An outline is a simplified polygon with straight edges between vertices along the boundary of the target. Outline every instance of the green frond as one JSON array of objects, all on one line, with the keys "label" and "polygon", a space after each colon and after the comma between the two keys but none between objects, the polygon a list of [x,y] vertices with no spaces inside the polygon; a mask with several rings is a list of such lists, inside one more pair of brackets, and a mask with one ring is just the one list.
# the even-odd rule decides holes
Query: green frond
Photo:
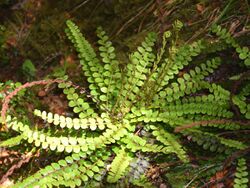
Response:
[{"label": "green frond", "polygon": [[[40,131],[35,130],[31,130],[29,126],[22,123],[14,119],[9,118],[8,123],[8,127],[23,134],[24,134],[24,139],[30,143],[34,143],[36,147],[41,147],[44,149],[48,148],[53,151],[55,150],[59,152],[63,152],[64,151],[68,153],[78,153],[81,151],[86,152],[90,150],[94,150],[115,142],[120,139],[127,134],[128,130],[133,132],[134,127],[125,121],[121,123],[114,124],[110,123],[107,124],[107,128],[100,136],[94,137],[83,137],[85,136],[79,137],[51,136],[47,134]],[[75,123],[71,118],[53,119],[52,113],[47,114],[46,112],[41,113],[38,109],[36,112],[37,114],[50,122],[56,123],[60,120],[59,124],[66,126],[69,128],[75,127]],[[90,129],[97,129],[97,124],[100,126],[97,121],[99,121],[93,118],[90,118],[85,121],[87,119],[80,119],[85,122],[79,126],[84,126],[89,125]],[[77,125],[80,123],[77,121]]]},{"label": "green frond", "polygon": [[10,121],[8,121],[8,127],[23,134],[23,139],[27,140],[29,144],[30,143],[34,143],[36,147],[43,147],[41,148],[46,149],[48,148],[53,151],[56,150],[59,152],[67,151],[65,152],[69,153],[73,152],[78,153],[82,150],[86,152],[88,149],[87,142],[84,138],[66,137],[52,137],[49,135],[40,131],[35,131],[30,129],[28,125],[24,125],[23,123],[14,119]]},{"label": "green frond", "polygon": [[[163,112],[159,113],[160,112],[152,109],[147,109],[143,108],[139,109],[132,108],[131,112],[134,113],[129,115],[129,119],[130,117],[132,122],[146,122],[144,123],[153,122],[163,122],[173,126],[187,124],[185,123],[190,123],[191,120],[194,119],[194,114],[197,115],[201,114],[205,116],[206,115],[217,117],[231,118],[234,114],[223,106],[217,105],[219,104],[215,101],[211,102],[203,102],[202,100],[198,101],[195,101],[183,103],[170,104],[166,107],[165,108]],[[184,118],[185,116],[190,114],[191,115],[189,119]]]},{"label": "green frond", "polygon": [[205,46],[204,50],[202,51],[205,51],[207,54],[212,53],[219,52],[224,50],[228,48],[231,45],[228,45],[225,41],[221,41],[221,40],[216,39],[214,40],[206,41],[202,41],[204,46]]},{"label": "green frond", "polygon": [[237,53],[238,53],[240,59],[244,61],[244,63],[246,66],[250,66],[250,51],[248,47],[241,47],[231,35],[227,29],[220,27],[222,26],[217,25],[213,25],[212,29],[210,30],[214,33],[222,40],[223,40],[228,44],[235,48]]},{"label": "green frond", "polygon": [[182,146],[181,146],[177,140],[177,139],[174,135],[169,133],[163,129],[158,126],[150,125],[149,127],[153,130],[152,133],[156,138],[156,140],[160,141],[162,143],[166,146],[167,146],[169,150],[174,153],[184,162],[189,162],[188,158],[185,151]]},{"label": "green frond", "polygon": [[22,140],[24,139],[24,135],[23,134],[13,137],[10,138],[6,140],[0,142],[0,147],[10,147],[14,146],[19,145]]},{"label": "green frond", "polygon": [[173,152],[170,147],[166,146],[166,147],[161,145],[153,144],[149,143],[144,139],[134,134],[129,134],[121,140],[122,142],[126,144],[126,148],[130,149],[133,152],[139,151],[146,152],[159,153],[163,153],[168,154]]},{"label": "green frond", "polygon": [[202,115],[199,117],[200,116],[195,116],[197,117],[193,119],[194,122],[196,127],[202,126],[205,127],[215,127],[220,129],[229,130],[237,130],[242,129],[245,127],[241,125],[240,122],[235,121],[237,122],[230,120],[232,119],[213,119],[215,118],[214,116]]},{"label": "green frond", "polygon": [[247,145],[239,141],[230,139],[227,139],[219,137],[218,138],[221,144],[223,144],[228,147],[233,148],[240,150],[248,148],[247,147]]},{"label": "green frond", "polygon": [[126,73],[125,77],[123,81],[123,87],[121,91],[121,96],[119,99],[118,104],[120,101],[121,105],[121,106],[130,107],[132,103],[135,103],[137,99],[137,95],[140,93],[140,89],[144,84],[150,71],[150,67],[152,66],[155,59],[155,56],[153,52],[153,47],[155,43],[156,39],[156,37],[155,33],[149,33],[146,38],[144,42],[142,42],[141,46],[138,47],[136,52],[132,53],[130,56],[130,62],[132,62],[128,64],[126,68]]},{"label": "green frond", "polygon": [[148,181],[146,176],[144,175],[143,175],[138,179],[136,179],[132,181],[132,184],[136,186],[147,188],[153,188],[157,186],[155,186],[150,182]]},{"label": "green frond", "polygon": [[238,159],[236,171],[235,176],[234,183],[233,187],[236,188],[247,188],[248,186],[249,179],[248,178],[247,164],[246,159],[242,158]]},{"label": "green frond", "polygon": [[232,45],[233,47],[237,47],[238,45],[235,40],[231,35],[226,29],[221,27],[222,26],[217,25],[213,25],[211,28],[211,31],[216,34],[219,38],[223,40],[228,44]]},{"label": "green frond", "polygon": [[110,169],[108,173],[107,181],[110,183],[114,183],[118,181],[126,172],[126,170],[129,166],[130,162],[133,158],[126,152],[124,148],[121,148],[117,153],[117,154],[113,160],[110,166]]},{"label": "green frond", "polygon": [[209,89],[209,92],[213,93],[216,98],[219,99],[228,101],[230,97],[230,92],[219,85],[214,83],[210,86],[212,87],[207,88]]},{"label": "green frond", "polygon": [[243,128],[240,124],[233,122],[226,122],[222,124],[214,123],[207,123],[206,126],[215,127],[220,129],[229,130],[238,130]]},{"label": "green frond", "polygon": [[167,102],[172,102],[180,99],[180,97],[194,93],[201,89],[208,88],[212,87],[212,85],[207,82],[204,81],[204,78],[210,74],[219,66],[220,62],[221,62],[219,58],[214,58],[212,60],[195,67],[195,68],[190,70],[189,73],[185,73],[182,77],[177,78],[177,82],[173,82],[167,87],[158,92],[159,93],[154,96],[154,104],[157,105],[167,105],[169,104],[165,102],[167,98]]},{"label": "green frond", "polygon": [[159,67],[153,75],[152,73],[152,78],[155,82],[156,87],[157,87],[156,91],[158,92],[160,91],[169,84],[170,80],[171,80],[175,77],[174,76],[178,74],[181,69],[182,69],[192,61],[192,57],[198,56],[203,48],[204,48],[201,42],[202,41],[198,41],[193,43],[189,45],[184,45],[179,48],[176,52],[170,52],[170,57],[165,59]]},{"label": "green frond", "polygon": [[195,129],[189,129],[183,131],[183,134],[190,137],[192,140],[203,147],[203,149],[209,150],[213,152],[217,151],[218,152],[226,152],[226,153],[231,151],[231,149],[237,149],[239,150],[248,148],[246,147],[248,146],[239,141],[230,139],[225,139],[227,138],[220,137],[214,134],[199,130]]},{"label": "green frond", "polygon": [[[218,105],[225,108],[226,109],[230,108],[229,107],[228,101],[224,99],[224,96],[223,98],[219,97],[217,96],[219,95],[215,95],[212,93],[210,94],[198,96],[191,96],[185,97],[181,99],[181,103],[185,104],[186,103],[198,103],[202,102],[207,103],[212,103],[216,102],[217,104]],[[211,86],[212,88],[212,85]]]},{"label": "green frond", "polygon": [[79,114],[79,118],[94,117],[98,116],[97,115],[94,111],[94,110],[85,99],[84,96],[81,96],[77,93],[75,88],[71,86],[70,87],[70,83],[64,83],[64,82],[58,84],[58,87],[63,89],[63,92],[66,96],[68,100],[68,103],[69,107],[72,107],[74,112]]},{"label": "green frond", "polygon": [[101,58],[102,58],[102,62],[104,63],[104,72],[102,73],[104,78],[104,87],[100,88],[104,96],[106,96],[107,100],[107,101],[112,102],[116,101],[119,92],[121,88],[121,73],[119,65],[119,61],[116,58],[115,49],[105,32],[102,28],[103,27],[98,27],[96,32],[99,39],[98,42],[99,46],[100,45],[99,49]]},{"label": "green frond", "polygon": [[74,118],[66,117],[61,115],[55,114],[50,113],[52,112],[47,113],[46,111],[41,111],[37,109],[35,110],[34,111],[34,115],[35,115],[48,122],[48,123],[52,123],[57,126],[60,126],[61,128],[76,129],[74,130],[83,129],[88,129],[94,131],[97,129],[102,130],[103,130],[107,127],[110,127],[111,125],[112,124],[110,119],[106,118],[97,117],[93,118],[94,117],[86,118]]},{"label": "green frond", "polygon": [[247,97],[241,96],[236,96],[238,95],[232,97],[232,99],[233,103],[239,107],[241,113],[245,115],[244,116],[248,119],[250,119],[250,104],[248,104],[245,102],[246,98]]},{"label": "green frond", "polygon": [[104,80],[103,76],[104,68],[100,63],[94,50],[89,43],[84,37],[77,26],[71,21],[69,19],[66,23],[68,27],[66,30],[66,33],[68,37],[74,45],[76,49],[79,54],[80,63],[82,66],[83,71],[85,76],[87,77],[87,81],[90,83],[89,88],[91,91],[91,95],[97,98],[100,98],[101,101],[107,101],[102,97],[101,96],[101,89],[104,85]]},{"label": "green frond", "polygon": [[249,96],[250,94],[250,84],[247,84],[238,95],[236,95],[232,96],[232,102],[239,107],[240,112],[247,118],[245,119],[250,119],[250,104],[248,103],[247,102],[247,96]]},{"label": "green frond", "polygon": [[52,163],[44,168],[40,170],[33,175],[25,179],[21,182],[16,183],[13,188],[39,187],[43,188],[50,187],[57,187],[61,186],[72,187],[78,187],[88,182],[89,179],[94,179],[97,181],[101,181],[105,170],[104,167],[104,162],[110,154],[98,150],[95,154],[100,158],[95,157],[91,157],[91,155],[87,155],[82,152],[75,154],[75,153],[70,156],[68,156],[64,159],[60,160],[56,163]]},{"label": "green frond", "polygon": [[173,105],[169,105],[169,107],[165,110],[170,113],[168,114],[173,114],[178,117],[178,116],[182,116],[185,114],[202,114],[206,115],[206,114],[211,116],[220,117],[229,118],[233,116],[233,113],[227,109],[224,108],[224,106],[220,106],[215,102],[191,102],[189,103],[179,104]]}]

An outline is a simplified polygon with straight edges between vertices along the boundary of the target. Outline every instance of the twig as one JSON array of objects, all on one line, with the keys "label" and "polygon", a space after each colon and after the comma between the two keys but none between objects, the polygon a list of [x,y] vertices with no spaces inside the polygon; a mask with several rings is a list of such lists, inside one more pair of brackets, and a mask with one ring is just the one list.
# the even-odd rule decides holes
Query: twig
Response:
[{"label": "twig", "polygon": [[5,174],[6,175],[3,175],[0,181],[0,185],[5,182],[8,177],[12,174],[13,174],[13,173],[15,169],[19,169],[24,163],[28,163],[33,156],[32,153],[32,151],[26,154],[27,155],[22,156],[22,158],[18,163],[13,165]]},{"label": "twig", "polygon": [[82,2],[81,2],[73,8],[72,9],[72,10],[66,12],[73,13],[74,12],[89,2],[91,0],[86,0]]},{"label": "twig", "polygon": [[250,29],[245,29],[241,31],[234,34],[233,36],[234,38],[239,37],[242,35],[246,34],[250,32]]},{"label": "twig", "polygon": [[[218,11],[218,9],[216,9],[210,14],[210,18],[209,16],[207,23],[205,27],[201,29],[197,32],[189,39],[188,40],[186,43],[188,44],[189,43],[199,36],[200,35],[206,32],[207,30],[213,23],[214,18],[215,18]],[[201,20],[204,21],[206,20]]]},{"label": "twig", "polygon": [[197,175],[194,176],[184,187],[184,188],[188,188],[194,181],[199,175],[200,173],[204,172],[209,169],[217,165],[214,164],[206,167],[203,168],[205,169],[200,170]]},{"label": "twig", "polygon": [[139,16],[154,2],[152,1],[150,1],[145,7],[138,12],[135,16],[131,18],[124,24],[122,26],[116,33],[115,35],[117,35],[121,33],[124,29],[125,28]]}]

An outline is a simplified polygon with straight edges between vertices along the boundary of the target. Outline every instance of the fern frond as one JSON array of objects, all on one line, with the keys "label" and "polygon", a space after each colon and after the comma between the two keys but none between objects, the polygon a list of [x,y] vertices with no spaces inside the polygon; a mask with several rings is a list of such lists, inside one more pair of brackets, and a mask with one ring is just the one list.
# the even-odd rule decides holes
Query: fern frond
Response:
[{"label": "fern frond", "polygon": [[111,164],[107,179],[108,182],[110,183],[114,183],[118,181],[125,173],[127,168],[129,167],[130,162],[133,158],[126,152],[124,148],[121,148],[117,153],[117,154],[113,160]]},{"label": "fern frond", "polygon": [[242,158],[238,159],[236,171],[235,176],[234,183],[233,187],[236,188],[247,188],[248,186],[248,182],[249,182],[248,178],[248,174],[247,167],[246,159]]},{"label": "fern frond", "polygon": [[[132,111],[133,115],[130,114],[129,117],[130,117],[132,122],[136,121],[148,123],[149,122],[163,122],[172,125],[182,125],[188,123],[193,119],[194,119],[194,114],[200,114],[212,116],[216,117],[220,117],[229,118],[233,116],[232,112],[224,108],[224,106],[219,106],[217,102],[212,102],[192,101],[194,102],[187,103],[183,103],[169,104],[168,107],[165,107],[164,112],[159,113],[159,111],[155,111],[151,109],[147,109],[143,108],[139,109],[132,108]],[[193,115],[188,119],[187,119],[182,116],[188,115]]]},{"label": "fern frond", "polygon": [[100,63],[94,50],[89,43],[83,36],[79,29],[72,21],[68,20],[66,23],[68,27],[68,29],[66,29],[66,33],[69,39],[71,40],[79,54],[80,63],[82,66],[83,71],[86,77],[87,77],[87,81],[90,83],[89,88],[91,91],[91,95],[97,98],[100,98],[101,101],[106,101],[104,97],[101,97],[101,89],[104,85],[104,80],[103,76],[104,68]]},{"label": "fern frond", "polygon": [[[25,139],[30,143],[34,143],[36,147],[40,147],[40,146],[44,149],[49,148],[53,151],[56,150],[60,152],[66,151],[68,153],[78,153],[81,151],[86,152],[90,150],[94,150],[102,147],[108,144],[114,143],[121,138],[126,135],[128,131],[133,131],[135,127],[131,125],[126,121],[114,125],[111,123],[107,124],[107,128],[100,136],[96,137],[72,137],[68,136],[68,137],[63,136],[57,137],[48,135],[40,131],[35,131],[30,129],[30,127],[15,119],[8,118],[8,127],[23,134]],[[71,128],[76,126],[71,118],[68,118],[68,123],[64,117],[61,125],[70,125]],[[95,119],[93,118],[87,120],[90,121],[90,125],[96,129],[97,127]],[[52,114],[48,115],[49,119],[46,113],[44,113],[44,119],[47,119],[53,122]],[[86,125],[84,122],[83,124],[85,127]],[[40,115],[43,116],[42,112]]]},{"label": "fern frond", "polygon": [[21,122],[14,119],[8,122],[8,127],[23,134],[23,138],[29,142],[30,143],[34,143],[36,147],[40,147],[40,146],[44,149],[49,148],[53,151],[56,150],[59,152],[65,151],[69,153],[73,152],[78,153],[82,150],[83,151],[87,151],[88,147],[86,143],[87,142],[84,138],[66,137],[52,137],[48,135],[45,133],[38,131],[34,131],[30,129],[28,125],[25,125]]},{"label": "fern frond", "polygon": [[146,140],[136,135],[132,134],[129,134],[121,140],[122,142],[126,144],[126,148],[130,149],[133,152],[139,151],[146,152],[159,153],[163,153],[168,154],[173,152],[170,147],[167,146],[165,147],[161,145],[153,144],[149,143],[148,144]]},{"label": "fern frond", "polygon": [[222,26],[217,25],[213,25],[213,28],[212,26],[211,31],[217,35],[220,39],[225,41],[228,44],[235,48],[237,53],[239,54],[239,58],[245,62],[243,63],[247,66],[250,66],[250,51],[248,47],[241,47],[226,29],[221,27]]},{"label": "fern frond", "polygon": [[35,115],[48,122],[48,123],[52,123],[61,127],[62,128],[66,128],[70,129],[72,128],[76,130],[81,129],[89,129],[93,131],[97,129],[103,130],[107,127],[110,127],[110,124],[112,124],[110,119],[106,118],[104,119],[100,117],[98,117],[92,118],[94,117],[86,118],[74,118],[66,117],[61,115],[55,114],[50,113],[52,112],[47,113],[46,111],[41,111],[37,109],[35,110],[34,111],[34,115]]},{"label": "fern frond", "polygon": [[178,132],[181,130],[194,127],[204,126],[215,127],[220,129],[231,130],[238,130],[244,127],[240,126],[242,125],[242,122],[233,121],[229,119],[218,119],[214,120],[213,118],[215,117],[206,116],[202,115],[201,117],[196,117],[192,123],[182,126],[175,128],[175,131]]},{"label": "fern frond", "polygon": [[107,101],[112,102],[116,101],[116,99],[121,88],[121,72],[119,67],[119,63],[116,57],[115,53],[115,49],[112,44],[102,27],[98,27],[97,31],[96,31],[98,38],[99,36],[98,44],[100,45],[99,49],[100,53],[100,55],[104,64],[104,72],[102,73],[104,78],[104,85],[106,85],[100,89],[107,98]]},{"label": "fern frond", "polygon": [[84,97],[83,96],[79,96],[76,91],[75,88],[70,85],[70,83],[61,83],[57,86],[62,89],[63,89],[63,92],[66,96],[68,100],[68,103],[69,107],[72,107],[74,112],[79,114],[79,118],[94,117],[98,116],[97,115],[92,107],[86,102]]},{"label": "fern frond", "polygon": [[201,42],[202,41],[198,41],[193,43],[189,45],[184,45],[182,46],[174,52],[170,52],[170,58],[166,58],[162,63],[160,67],[157,69],[155,74],[153,74],[152,78],[155,82],[156,87],[155,91],[159,92],[160,91],[166,86],[168,85],[170,80],[174,78],[175,75],[179,73],[180,70],[192,60],[192,57],[194,57],[200,54],[201,50],[204,48]]},{"label": "fern frond", "polygon": [[177,79],[177,82],[173,82],[167,87],[158,92],[154,97],[154,103],[152,104],[159,105],[169,105],[165,103],[167,98],[167,102],[171,102],[179,100],[179,99],[187,94],[189,95],[189,94],[197,92],[197,91],[205,88],[209,88],[212,86],[209,83],[204,81],[204,78],[210,74],[213,73],[214,69],[216,69],[220,63],[221,62],[219,58],[215,58],[210,61],[208,61],[205,63],[203,63],[199,66],[197,66],[193,69],[188,72],[190,73],[185,73],[181,79],[181,77]]},{"label": "fern frond", "polygon": [[189,129],[182,132],[184,133],[182,134],[191,136],[192,140],[198,144],[199,145],[203,146],[203,149],[208,149],[213,152],[215,151],[220,152],[227,152],[231,150],[229,149],[239,149],[237,150],[246,149],[247,147],[247,146],[241,142],[236,140],[228,139],[220,137],[211,133],[210,133],[195,129]]},{"label": "fern frond", "polygon": [[148,126],[153,130],[152,133],[156,138],[156,140],[160,141],[162,143],[166,146],[174,153],[184,162],[188,162],[189,161],[185,151],[182,146],[178,143],[177,139],[174,135],[167,132],[161,128],[153,125]]},{"label": "fern frond", "polygon": [[232,96],[232,100],[234,104],[238,106],[240,111],[246,118],[246,119],[250,119],[250,104],[248,103],[247,102],[247,96],[250,95],[250,84],[247,84],[238,95],[236,95]]},{"label": "fern frond", "polygon": [[20,143],[24,138],[24,134],[19,135],[14,137],[12,137],[6,140],[0,142],[0,147],[10,147],[15,146],[20,144]]},{"label": "fern frond", "polygon": [[138,93],[139,95],[140,89],[144,84],[144,83],[147,78],[147,74],[149,74],[150,68],[150,66],[152,66],[154,59],[155,61],[155,56],[152,51],[153,51],[152,47],[153,47],[156,40],[156,35],[153,33],[149,33],[144,41],[141,46],[137,48],[137,51],[131,54],[130,58],[131,64],[130,62],[127,66],[127,70],[126,75],[124,79],[123,87],[121,91],[121,96],[119,99],[118,103],[121,103],[121,106],[130,107],[132,103],[136,103],[137,97]]},{"label": "fern frond", "polygon": [[215,33],[219,38],[223,40],[228,44],[232,45],[234,47],[238,47],[238,45],[234,38],[231,35],[226,29],[221,27],[222,26],[217,25],[213,25],[211,28],[211,32]]},{"label": "fern frond", "polygon": [[99,181],[101,180],[103,175],[104,170],[104,162],[110,154],[98,151],[95,153],[101,157],[99,158],[88,157],[88,161],[86,154],[81,152],[77,154],[73,154],[70,156],[68,156],[64,159],[60,160],[56,163],[52,163],[44,168],[40,170],[33,175],[28,177],[24,181],[16,183],[13,188],[36,187],[36,186],[41,187],[54,187],[52,186],[58,187],[62,185],[69,187],[75,187],[88,182],[88,180],[93,178]]}]

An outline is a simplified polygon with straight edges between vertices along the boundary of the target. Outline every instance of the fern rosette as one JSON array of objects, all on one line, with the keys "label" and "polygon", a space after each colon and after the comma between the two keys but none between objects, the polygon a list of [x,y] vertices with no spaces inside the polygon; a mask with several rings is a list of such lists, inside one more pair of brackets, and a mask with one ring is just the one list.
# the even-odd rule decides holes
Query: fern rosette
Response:
[{"label": "fern rosette", "polygon": [[[227,153],[239,149],[246,149],[246,145],[240,141],[229,139],[207,132],[206,127],[233,130],[242,128],[239,123],[231,123],[230,120],[234,115],[229,104],[231,99],[230,92],[218,84],[209,82],[206,78],[216,70],[223,63],[221,58],[215,57],[203,62],[195,62],[189,70],[183,69],[192,63],[194,57],[206,52],[206,46],[202,40],[187,44],[177,45],[175,40],[171,40],[171,31],[165,32],[161,51],[158,55],[154,48],[157,38],[156,33],[149,33],[136,51],[130,54],[129,61],[123,71],[121,64],[115,53],[115,49],[105,32],[101,27],[97,29],[99,57],[79,29],[72,21],[68,20],[66,34],[74,45],[77,52],[84,75],[89,85],[89,90],[83,93],[79,93],[74,85],[67,81],[58,83],[58,87],[62,89],[68,100],[68,104],[76,115],[73,118],[36,109],[33,114],[51,125],[46,129],[34,128],[18,120],[14,117],[8,116],[6,121],[9,128],[21,134],[0,144],[3,146],[20,144],[24,140],[36,147],[57,152],[64,152],[65,158],[51,164],[40,170],[33,175],[16,183],[14,187],[56,187],[60,186],[75,187],[82,185],[89,187],[100,187],[104,182],[113,183],[124,180],[132,170],[131,165],[137,158],[137,154],[147,155],[152,153],[164,156],[171,155],[185,163],[190,162],[186,150],[181,143],[181,135],[190,137],[193,141],[212,151],[223,152]],[[231,100],[239,107],[242,114],[249,120],[249,104],[247,104],[245,96],[249,95],[249,86],[239,94],[234,96]],[[244,63],[248,65],[249,52],[245,48],[239,49],[235,41],[227,40],[226,42],[236,46]],[[175,22],[173,29],[178,33],[182,26],[181,22]],[[192,126],[187,129],[183,130],[183,125],[194,123],[198,126]],[[164,49],[169,41],[173,45],[168,49]],[[138,178],[129,178],[131,182],[138,182]],[[176,127],[180,128],[179,134],[173,132]]]}]

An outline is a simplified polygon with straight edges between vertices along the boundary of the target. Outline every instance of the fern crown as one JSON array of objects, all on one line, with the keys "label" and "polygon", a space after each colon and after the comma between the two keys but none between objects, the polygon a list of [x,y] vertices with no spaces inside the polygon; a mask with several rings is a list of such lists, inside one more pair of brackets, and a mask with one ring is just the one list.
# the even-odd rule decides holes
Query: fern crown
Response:
[{"label": "fern crown", "polygon": [[[182,125],[189,124],[195,121],[207,121],[206,126],[232,130],[241,128],[239,124],[226,121],[223,125],[208,121],[216,119],[229,119],[234,117],[229,104],[230,92],[218,84],[209,82],[207,78],[223,62],[218,56],[204,62],[200,62],[188,70],[182,68],[189,65],[193,58],[210,50],[207,41],[199,40],[190,44],[178,45],[176,41],[172,39],[172,31],[165,31],[162,41],[162,47],[157,54],[154,48],[157,38],[156,33],[149,33],[139,47],[129,55],[129,61],[123,70],[120,60],[116,56],[115,49],[104,30],[100,26],[97,30],[99,50],[98,56],[94,49],[82,34],[79,29],[72,21],[68,20],[66,32],[67,36],[73,44],[77,52],[84,75],[88,81],[89,91],[79,93],[76,87],[70,82],[66,80],[58,85],[63,91],[69,101],[68,105],[72,108],[76,115],[72,118],[36,109],[33,114],[52,125],[47,129],[39,130],[21,122],[16,117],[7,116],[8,127],[20,133],[14,144],[18,144],[23,140],[40,148],[57,152],[65,152],[66,157],[41,169],[33,175],[17,183],[14,187],[49,187],[62,185],[72,187],[79,186],[83,184],[96,187],[104,178],[109,183],[114,183],[129,175],[134,171],[132,165],[138,158],[138,152],[144,155],[151,153],[162,155],[172,155],[187,163],[189,159],[185,149],[179,141],[179,134],[174,134],[173,129]],[[225,152],[246,148],[245,144],[235,140],[227,139],[205,131],[201,128],[202,123],[195,127],[181,131],[182,135],[192,137],[193,141],[212,151]],[[249,94],[249,87],[245,87],[240,94],[233,97],[233,102],[238,105],[244,117],[249,120],[249,104],[247,104],[245,96]],[[233,45],[239,53],[245,65],[249,65],[249,52],[239,46],[228,35],[225,43]],[[182,26],[181,22],[175,22],[173,29],[178,33]],[[221,29],[216,27],[212,29],[220,36]],[[172,47],[166,47],[170,42]],[[7,145],[10,143],[6,142],[1,145]],[[203,139],[205,135],[208,139]],[[208,141],[213,139],[213,143]]]}]

